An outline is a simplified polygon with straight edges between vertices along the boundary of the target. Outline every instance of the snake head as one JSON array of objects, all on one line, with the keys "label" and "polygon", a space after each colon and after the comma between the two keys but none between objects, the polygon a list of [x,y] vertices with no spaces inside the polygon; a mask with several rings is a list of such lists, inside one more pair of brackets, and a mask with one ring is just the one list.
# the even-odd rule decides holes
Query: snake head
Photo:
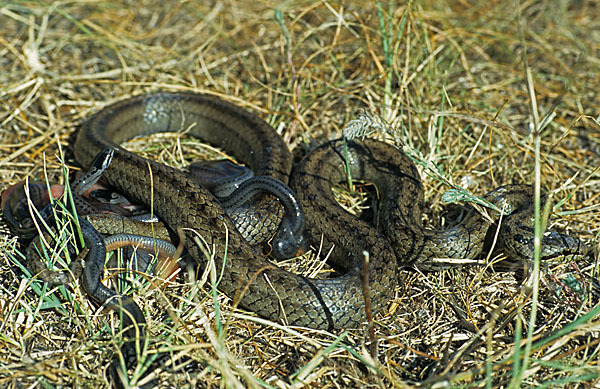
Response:
[{"label": "snake head", "polygon": [[[557,260],[560,261],[576,260],[584,257],[588,254],[589,248],[580,239],[566,234],[551,230],[547,230],[542,238],[541,252],[540,255],[541,260],[547,263]],[[512,257],[518,258],[522,258],[529,261],[533,260],[534,244],[534,238],[532,229],[524,231],[527,233],[512,230],[510,235],[510,239],[503,237],[502,242],[504,247]]]},{"label": "snake head", "polygon": [[[37,210],[40,216],[44,219],[50,214],[50,195],[48,192],[48,188],[45,184],[33,182],[28,182],[23,181],[13,185],[8,188],[2,193],[1,200],[1,205],[5,220],[13,231],[17,234],[27,239],[31,238],[36,235],[36,228],[34,220],[35,214],[30,208],[29,203]],[[64,190],[62,186],[52,185],[50,190],[54,198],[61,196]]]},{"label": "snake head", "polygon": [[253,171],[246,167],[237,164],[227,159],[197,161],[190,164],[188,168],[190,176],[216,196],[220,198],[228,197],[238,189],[242,183],[255,176]]},{"label": "snake head", "polygon": [[555,258],[576,259],[581,258],[587,255],[590,248],[583,244],[580,239],[572,236],[555,231],[549,230],[544,235],[542,239],[542,245],[541,260],[551,260]]},{"label": "snake head", "polygon": [[289,259],[300,255],[307,251],[308,243],[304,230],[300,231],[295,231],[295,226],[290,220],[290,218],[286,216],[282,220],[273,240],[272,255],[277,259]]}]

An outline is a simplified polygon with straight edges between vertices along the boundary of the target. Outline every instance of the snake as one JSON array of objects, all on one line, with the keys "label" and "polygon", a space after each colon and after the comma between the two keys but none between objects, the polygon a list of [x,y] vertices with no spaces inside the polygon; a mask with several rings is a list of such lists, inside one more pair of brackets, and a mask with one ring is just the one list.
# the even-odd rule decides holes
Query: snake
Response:
[{"label": "snake", "polygon": [[[111,154],[111,160],[98,172],[104,181],[128,197],[143,204],[159,217],[174,240],[181,236],[188,253],[203,270],[211,259],[222,274],[218,288],[245,308],[274,321],[282,321],[290,325],[329,330],[357,327],[366,320],[366,300],[374,313],[382,311],[391,299],[400,269],[411,266],[426,270],[438,269],[437,258],[475,258],[480,256],[491,225],[499,228],[498,241],[508,255],[526,261],[532,259],[534,248],[533,186],[520,184],[500,186],[482,197],[504,211],[500,221],[489,221],[473,210],[454,227],[439,232],[423,227],[424,191],[418,170],[412,160],[396,147],[384,142],[368,139],[361,142],[338,140],[327,142],[313,150],[292,169],[290,153],[282,139],[270,125],[254,114],[212,95],[183,92],[157,92],[129,98],[109,105],[83,122],[74,145],[75,159],[86,169],[94,169],[104,152]],[[298,222],[282,222],[283,240],[299,240],[300,230],[306,229],[306,240],[321,243],[323,251],[334,248],[327,261],[337,272],[330,278],[309,278],[281,269],[255,250],[242,235],[224,205],[239,202],[235,198],[223,201],[229,194],[218,197],[188,173],[142,157],[120,147],[122,143],[135,137],[183,130],[205,142],[210,143],[245,164],[267,188],[273,182],[281,183],[281,190],[287,194],[288,179],[293,192],[287,212],[306,216]],[[128,341],[122,351],[129,363],[137,358],[144,333],[145,318],[133,299],[106,288],[100,281],[107,244],[90,223],[81,217],[80,222],[86,245],[90,248],[82,274],[83,287],[92,298],[121,314]],[[375,226],[352,215],[338,204],[331,188],[347,181],[348,176],[375,184],[380,199]],[[542,240],[542,259],[579,258],[589,250],[578,238],[548,230]],[[111,374],[118,375],[120,370],[117,358],[111,364]],[[241,197],[244,202],[257,193],[253,188]],[[542,204],[549,200],[543,194]]]},{"label": "snake", "polygon": [[[270,177],[287,184],[292,168],[290,151],[274,129],[256,115],[212,95],[186,92],[156,92],[133,97],[108,105],[83,123],[74,145],[75,158],[85,168],[89,167],[95,156],[107,148],[115,150],[112,162],[103,174],[103,180],[120,192],[150,208],[176,237],[175,232],[183,233],[185,249],[201,268],[205,268],[210,258],[223,273],[217,288],[231,297],[237,296],[239,305],[266,318],[291,325],[330,330],[356,327],[365,321],[365,301],[368,300],[373,312],[381,312],[391,299],[400,268],[412,266],[428,269],[436,258],[475,258],[480,254],[491,223],[475,212],[454,228],[444,231],[427,230],[422,224],[423,188],[418,171],[411,159],[395,147],[384,142],[367,139],[361,142],[332,141],[319,146],[295,166],[290,183],[305,214],[308,240],[323,243],[323,248],[335,247],[329,261],[338,272],[331,278],[308,278],[282,269],[254,250],[243,238],[215,196],[184,172],[125,150],[120,144],[130,139],[155,133],[188,130],[189,134],[217,147],[246,165],[259,177]],[[500,238],[510,255],[531,259],[533,250],[533,188],[526,185],[506,185],[492,191],[483,197],[505,211],[501,224]],[[341,208],[335,199],[331,188],[346,179],[348,171],[357,179],[371,181],[376,185],[381,199],[378,228],[360,220]],[[552,231],[544,236],[542,256],[547,258],[585,255],[586,249],[579,239]],[[361,276],[366,252],[369,257],[365,290]]]},{"label": "snake", "polygon": [[[305,250],[304,215],[295,195],[288,186],[277,180],[269,177],[254,177],[254,173],[246,167],[226,159],[193,162],[189,167],[190,176],[213,193],[227,212],[246,241],[253,246],[263,245],[275,259],[288,259]],[[96,156],[91,169],[80,176],[71,184],[71,196],[78,214],[83,216],[99,232],[106,236],[105,241],[108,251],[127,246],[137,246],[144,249],[150,246],[150,236],[154,241],[154,246],[167,256],[177,250],[168,242],[169,236],[165,225],[139,205],[133,204],[121,194],[96,185],[112,159],[114,149],[107,149]],[[46,222],[51,222],[55,206],[51,200],[64,194],[64,187],[28,181],[22,181],[6,189],[2,194],[2,210],[4,218],[13,232],[26,242],[38,235],[38,229],[34,220],[38,218]],[[37,271],[45,266],[37,261],[30,261]],[[55,281],[50,278],[45,281],[65,284],[69,282]],[[38,217],[30,208],[30,204],[37,212]]]},{"label": "snake", "polygon": [[[53,214],[62,212],[55,202],[50,202],[52,190],[45,185],[33,182],[25,182],[14,185],[2,193],[2,209],[4,218],[14,232],[20,235],[22,239],[27,240],[34,236],[27,246],[26,265],[31,273],[41,280],[54,285],[67,285],[80,278],[82,287],[95,302],[116,312],[120,317],[124,340],[121,349],[121,358],[115,357],[107,370],[116,388],[125,388],[128,380],[123,372],[121,359],[127,368],[133,366],[141,357],[145,339],[145,318],[140,308],[130,296],[119,293],[105,286],[101,281],[108,252],[118,249],[132,246],[149,253],[166,258],[174,258],[177,249],[169,242],[164,240],[166,232],[161,233],[161,228],[152,229],[150,223],[142,222],[117,215],[101,214],[93,214],[98,210],[79,196],[96,183],[112,157],[112,150],[97,155],[89,171],[71,184],[74,200],[80,213],[93,212],[85,216],[75,215],[71,220],[75,220],[83,239],[84,247],[75,247],[80,245],[71,241],[58,242],[58,218]],[[68,271],[48,267],[46,263],[51,262],[49,251],[59,246],[69,251],[70,256],[79,254],[68,263]],[[152,263],[147,256],[137,255],[136,266],[146,272]],[[27,204],[30,200],[37,212],[32,212]],[[156,380],[151,380],[145,387],[154,387]],[[163,266],[169,267],[171,261],[165,260]],[[111,235],[104,238],[101,233]],[[43,221],[45,226],[38,230]]]},{"label": "snake", "polygon": [[[35,273],[39,278],[52,284],[66,284],[77,278],[81,280],[82,287],[95,302],[116,312],[120,317],[124,341],[121,347],[121,357],[114,358],[109,367],[109,373],[113,382],[118,388],[125,387],[121,364],[122,358],[126,366],[133,366],[140,359],[145,341],[145,331],[146,321],[142,311],[132,297],[115,291],[105,286],[101,281],[100,277],[103,273],[106,256],[108,251],[124,246],[117,235],[106,241],[91,223],[82,217],[78,217],[78,224],[84,240],[85,250],[79,252],[85,254],[85,266],[82,265],[82,261],[75,259],[69,265],[70,272],[56,272],[46,267],[42,259],[48,250],[42,240],[53,242],[53,233],[47,231],[38,236],[28,245],[27,254],[30,270]],[[157,242],[147,237],[137,242],[147,250],[157,246]],[[162,249],[170,252],[169,247]]]}]

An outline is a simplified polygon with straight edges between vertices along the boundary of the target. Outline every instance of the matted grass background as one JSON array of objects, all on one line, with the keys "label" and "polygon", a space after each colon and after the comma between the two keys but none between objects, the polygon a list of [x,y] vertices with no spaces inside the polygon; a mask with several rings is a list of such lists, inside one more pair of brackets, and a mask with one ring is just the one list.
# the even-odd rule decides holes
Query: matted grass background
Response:
[{"label": "matted grass background", "polygon": [[[2,189],[27,177],[39,180],[62,181],[58,149],[69,150],[69,138],[80,122],[109,102],[152,90],[185,90],[215,94],[255,112],[274,126],[298,156],[329,138],[339,137],[344,126],[363,111],[388,123],[398,141],[421,156],[427,203],[426,223],[437,228],[446,225],[442,195],[452,183],[480,196],[499,184],[534,182],[534,117],[545,123],[541,136],[542,187],[563,204],[553,213],[552,226],[583,238],[595,251],[589,260],[543,271],[532,350],[526,372],[510,359],[521,336],[527,336],[531,299],[517,272],[497,272],[490,265],[423,274],[410,269],[404,270],[389,309],[376,317],[375,330],[380,347],[374,358],[369,354],[364,327],[343,334],[275,326],[230,307],[230,299],[219,297],[222,314],[229,322],[226,328],[216,326],[214,304],[205,288],[185,282],[161,292],[143,286],[135,294],[151,326],[151,348],[185,354],[197,362],[183,371],[160,374],[164,387],[315,387],[514,386],[591,387],[600,383],[598,299],[592,291],[598,276],[597,252],[600,186],[600,1],[436,1],[390,2],[150,1],[0,2],[0,176]],[[0,387],[106,387],[102,373],[118,347],[110,333],[119,331],[116,315],[95,309],[78,287],[68,292],[41,289],[42,299],[31,289],[40,283],[29,281],[14,262],[16,238],[4,226],[0,231]],[[437,168],[444,180],[431,174],[427,166]]]}]

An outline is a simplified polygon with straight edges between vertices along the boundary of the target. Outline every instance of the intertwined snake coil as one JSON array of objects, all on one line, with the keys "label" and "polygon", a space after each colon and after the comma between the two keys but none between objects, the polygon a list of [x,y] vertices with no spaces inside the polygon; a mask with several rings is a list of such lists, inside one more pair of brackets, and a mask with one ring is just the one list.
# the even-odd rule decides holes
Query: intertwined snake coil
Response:
[{"label": "intertwined snake coil", "polygon": [[[256,253],[243,239],[214,197],[182,171],[143,158],[120,147],[121,143],[134,137],[160,132],[189,129],[189,134],[220,148],[251,168],[257,176],[270,176],[287,183],[292,166],[290,152],[274,129],[255,115],[215,97],[189,93],[154,93],[131,98],[106,107],[83,124],[75,143],[75,157],[83,167],[88,167],[95,155],[108,147],[116,147],[112,163],[102,177],[105,181],[127,196],[148,206],[173,231],[184,230],[186,250],[201,265],[207,264],[206,249],[213,250],[217,269],[224,269],[218,288],[231,297],[246,286],[240,304],[266,318],[299,326],[327,329],[355,327],[365,320],[365,305],[360,274],[364,251],[369,252],[368,287],[373,312],[380,311],[391,300],[399,268],[413,264],[426,268],[433,257],[473,258],[479,255],[489,224],[476,213],[453,229],[440,233],[427,230],[422,227],[423,190],[417,169],[409,158],[393,146],[373,140],[348,143],[348,165],[354,178],[373,181],[381,197],[379,230],[344,211],[333,197],[331,187],[346,179],[343,141],[333,141],[320,146],[294,168],[291,184],[304,210],[309,238],[314,242],[323,241],[323,248],[336,247],[329,261],[337,269],[345,269],[342,276],[326,279],[309,279],[283,270]],[[527,185],[499,187],[485,196],[487,200],[508,211],[502,222],[501,238],[508,251],[531,252],[533,245],[532,189]],[[578,239],[552,232],[544,238],[545,256],[580,255],[583,249]],[[195,242],[196,233],[202,235],[207,247],[199,247]]]}]

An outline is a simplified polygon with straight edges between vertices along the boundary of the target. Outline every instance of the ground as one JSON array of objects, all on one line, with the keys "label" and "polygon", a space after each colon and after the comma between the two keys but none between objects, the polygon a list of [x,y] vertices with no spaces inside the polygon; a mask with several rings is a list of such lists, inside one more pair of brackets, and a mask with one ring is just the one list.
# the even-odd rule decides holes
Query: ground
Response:
[{"label": "ground", "polygon": [[[325,140],[339,137],[348,124],[360,117],[376,131],[372,136],[394,143],[416,158],[425,188],[425,225],[441,229],[449,225],[448,190],[458,188],[479,197],[502,183],[535,183],[537,171],[541,188],[552,195],[555,205],[549,227],[581,238],[593,250],[589,258],[543,267],[538,287],[513,267],[507,272],[493,265],[503,254],[497,252],[482,265],[431,272],[403,269],[390,307],[375,316],[373,336],[364,327],[333,332],[287,327],[234,308],[226,295],[211,296],[209,283],[191,283],[182,275],[174,286],[161,290],[142,282],[134,293],[151,327],[150,348],[190,356],[196,363],[182,371],[160,373],[161,387],[422,387],[513,386],[593,387],[599,383],[598,350],[600,327],[597,292],[600,173],[600,71],[600,2],[595,0],[563,1],[421,1],[402,2],[227,1],[208,2],[180,1],[0,2],[0,190],[26,178],[63,183],[62,157],[72,171],[77,169],[71,158],[72,135],[85,118],[109,103],[137,94],[157,90],[207,92],[230,101],[262,117],[278,131],[297,158]],[[24,275],[16,237],[3,225],[0,230],[0,387],[107,387],[103,373],[118,348],[119,321],[115,314],[94,307],[79,287],[51,288]],[[180,163],[178,135],[129,145],[174,166]],[[310,275],[319,263],[288,262],[281,265]],[[368,347],[375,338],[378,350]]]}]

